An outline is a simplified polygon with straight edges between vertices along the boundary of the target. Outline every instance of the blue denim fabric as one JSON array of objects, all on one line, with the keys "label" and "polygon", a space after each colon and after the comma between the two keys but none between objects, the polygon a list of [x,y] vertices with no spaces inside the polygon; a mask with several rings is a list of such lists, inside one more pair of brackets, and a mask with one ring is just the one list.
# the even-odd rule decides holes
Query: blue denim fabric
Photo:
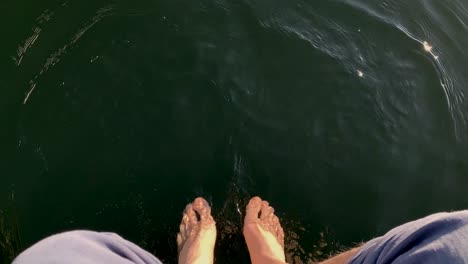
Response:
[{"label": "blue denim fabric", "polygon": [[12,264],[162,264],[159,260],[151,254],[130,242],[113,233],[100,233],[88,231],[73,231],[52,236],[41,241],[25,251],[14,260]]},{"label": "blue denim fabric", "polygon": [[392,230],[383,236],[372,240],[366,243],[352,258],[348,263],[351,264],[385,264],[389,263],[400,264],[425,263],[429,264],[444,263],[468,263],[468,211],[459,211],[461,212],[435,214],[422,219],[407,223]]}]

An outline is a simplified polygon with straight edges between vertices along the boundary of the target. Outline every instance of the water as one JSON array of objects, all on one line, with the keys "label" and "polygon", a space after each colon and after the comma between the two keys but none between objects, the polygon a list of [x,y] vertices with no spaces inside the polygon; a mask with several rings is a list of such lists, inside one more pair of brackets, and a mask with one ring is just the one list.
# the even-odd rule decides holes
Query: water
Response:
[{"label": "water", "polygon": [[21,0],[1,2],[0,83],[0,161],[0,208],[8,218],[16,218],[23,246],[28,246],[44,237],[64,230],[81,229],[113,231],[137,243],[170,264],[176,261],[175,235],[184,205],[197,196],[203,196],[212,203],[219,230],[217,261],[221,263],[248,263],[248,256],[240,233],[244,206],[251,196],[260,195],[274,205],[286,230],[288,259],[295,263],[304,263],[321,257],[339,247],[367,240],[401,223],[438,211],[468,208],[468,188],[467,85],[468,4],[461,0],[446,1],[426,0],[233,1],[227,0],[177,1],[129,1]]}]

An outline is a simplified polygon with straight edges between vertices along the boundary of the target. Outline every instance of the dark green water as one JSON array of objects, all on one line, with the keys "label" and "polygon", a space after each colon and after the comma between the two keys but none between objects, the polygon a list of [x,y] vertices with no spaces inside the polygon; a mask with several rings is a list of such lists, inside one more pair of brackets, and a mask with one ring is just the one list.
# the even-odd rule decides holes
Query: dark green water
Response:
[{"label": "dark green water", "polygon": [[[184,205],[197,196],[203,196],[212,203],[218,230],[217,263],[248,263],[248,256],[240,233],[243,209],[250,196],[260,195],[274,205],[286,230],[288,254],[301,263],[319,257],[318,249],[327,254],[338,245],[349,246],[380,234],[401,223],[438,211],[468,208],[468,107],[465,97],[468,79],[468,5],[465,1],[413,0],[242,1],[220,0],[183,1],[179,0],[97,0],[93,1],[63,0],[10,0],[1,2],[0,35],[0,208],[7,219],[18,223],[23,248],[53,233],[75,229],[103,230],[116,232],[154,253],[167,263],[176,263],[175,235]],[[428,53],[424,48],[425,40],[432,48]]]}]

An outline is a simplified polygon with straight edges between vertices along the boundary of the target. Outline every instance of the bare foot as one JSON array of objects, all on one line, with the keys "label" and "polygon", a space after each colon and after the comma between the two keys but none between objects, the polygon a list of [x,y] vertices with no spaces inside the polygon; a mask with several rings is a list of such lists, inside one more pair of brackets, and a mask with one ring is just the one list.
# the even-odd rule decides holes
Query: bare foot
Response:
[{"label": "bare foot", "polygon": [[184,212],[180,227],[180,231],[177,236],[177,242],[179,253],[178,264],[212,264],[214,260],[214,248],[216,237],[216,226],[211,214],[211,209],[207,201],[200,197],[192,203],[188,204]]},{"label": "bare foot", "polygon": [[259,197],[252,198],[247,206],[246,215],[244,221],[244,227],[243,232],[249,251],[252,263],[256,264],[285,263],[284,242],[284,233],[278,218],[274,213],[274,209],[266,201],[262,201]]}]

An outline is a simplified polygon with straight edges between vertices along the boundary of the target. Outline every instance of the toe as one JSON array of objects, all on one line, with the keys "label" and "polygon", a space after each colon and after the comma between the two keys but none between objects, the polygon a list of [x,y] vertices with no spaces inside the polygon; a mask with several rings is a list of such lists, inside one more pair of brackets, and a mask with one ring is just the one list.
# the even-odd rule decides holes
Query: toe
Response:
[{"label": "toe", "polygon": [[188,204],[185,210],[185,214],[187,217],[187,222],[193,225],[197,223],[198,221],[197,216],[192,205],[193,204]]},{"label": "toe", "polygon": [[276,215],[273,215],[272,220],[273,225],[276,227],[281,227],[279,219]]},{"label": "toe", "polygon": [[187,213],[184,212],[180,226],[180,232],[183,233],[185,232],[186,226],[187,226],[189,222],[189,218],[187,214]]},{"label": "toe", "polygon": [[261,209],[261,214],[260,219],[266,221],[267,221],[273,216],[274,212],[274,211],[273,207],[269,206],[268,202],[264,201],[262,204]]},{"label": "toe", "polygon": [[284,231],[282,227],[280,225],[277,231],[277,234],[276,234],[278,241],[283,248],[284,246]]},{"label": "toe", "polygon": [[177,240],[176,238],[178,248],[178,252],[180,252],[183,246],[183,244],[185,240],[181,234],[179,232],[177,235]]},{"label": "toe", "polygon": [[261,210],[262,204],[262,200],[258,197],[253,197],[250,201],[246,208],[245,224],[250,223],[254,223],[258,221],[258,215]]},{"label": "toe", "polygon": [[272,218],[272,224],[274,228],[273,228],[278,241],[280,244],[280,245],[284,246],[284,231],[280,223],[279,219],[275,214]]},{"label": "toe", "polygon": [[182,230],[183,227],[184,229],[189,225],[190,221],[189,216],[186,214],[184,214],[182,220],[180,227],[181,227],[181,232]]},{"label": "toe", "polygon": [[193,205],[196,210],[198,209],[209,208],[209,204],[208,203],[204,198],[200,197],[199,197],[194,200]]},{"label": "toe", "polygon": [[206,200],[200,197],[198,198],[196,198],[193,203],[194,210],[195,210],[201,214],[210,215],[211,213],[211,208]]},{"label": "toe", "polygon": [[251,209],[255,209],[256,211],[257,207],[259,211],[260,210],[262,203],[263,202],[260,197],[256,196],[256,197],[251,198],[248,205],[247,206],[247,210]]},{"label": "toe", "polygon": [[193,205],[193,209],[198,213],[200,217],[200,221],[205,225],[214,223],[214,221],[211,215],[211,208],[206,200],[200,197],[194,200]]},{"label": "toe", "polygon": [[179,245],[179,240],[180,238],[181,242],[185,240],[187,236],[186,232],[186,228],[185,225],[181,224],[180,227],[180,231],[177,235],[177,241]]}]

